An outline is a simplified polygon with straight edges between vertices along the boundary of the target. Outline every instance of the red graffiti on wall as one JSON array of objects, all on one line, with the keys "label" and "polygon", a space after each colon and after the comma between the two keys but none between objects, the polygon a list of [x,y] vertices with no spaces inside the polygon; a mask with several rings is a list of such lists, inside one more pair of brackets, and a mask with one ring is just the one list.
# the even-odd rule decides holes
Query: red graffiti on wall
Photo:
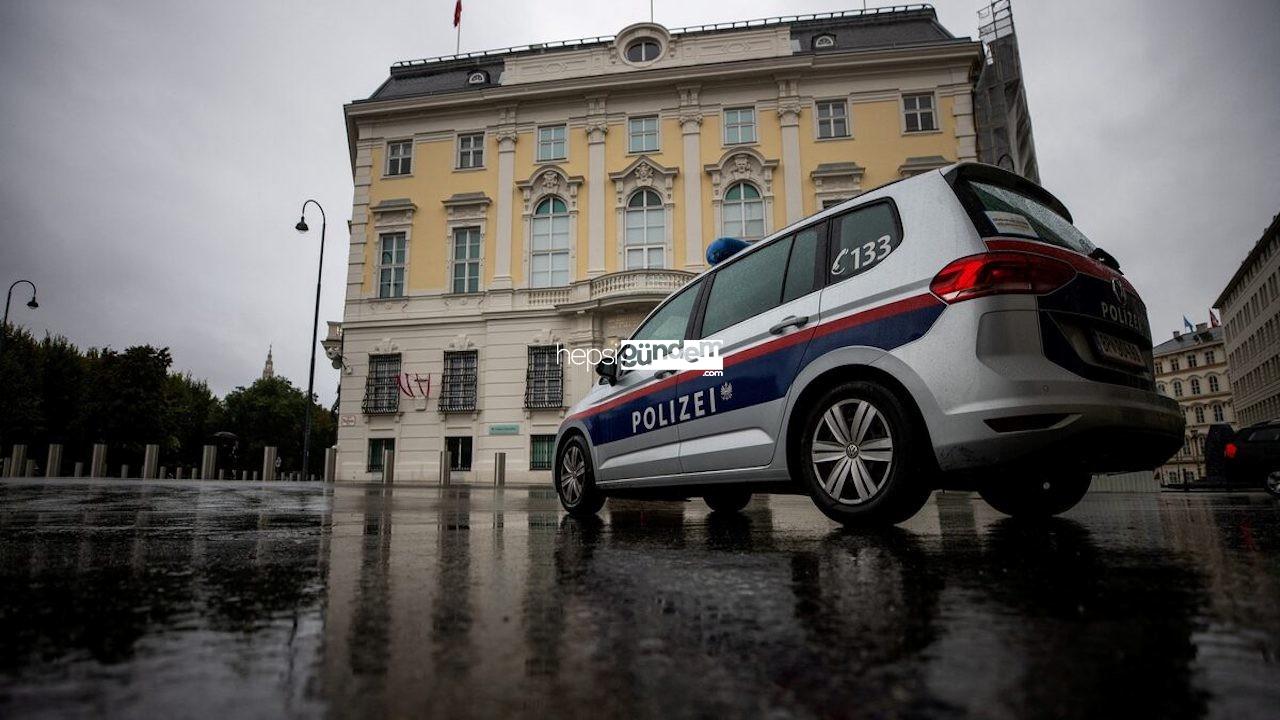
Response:
[{"label": "red graffiti on wall", "polygon": [[[401,393],[410,398],[422,397],[428,399],[430,391],[430,373],[424,376],[414,372],[412,376],[408,373],[402,373],[397,376],[397,385]],[[414,389],[415,385],[419,394],[415,396]]]}]

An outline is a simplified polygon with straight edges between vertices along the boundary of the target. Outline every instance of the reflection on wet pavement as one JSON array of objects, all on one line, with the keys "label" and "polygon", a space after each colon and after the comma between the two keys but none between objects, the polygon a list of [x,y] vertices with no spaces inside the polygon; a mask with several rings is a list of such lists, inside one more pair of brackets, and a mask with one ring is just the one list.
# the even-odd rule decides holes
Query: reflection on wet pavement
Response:
[{"label": "reflection on wet pavement", "polygon": [[712,516],[701,503],[610,503],[596,523],[569,520],[548,491],[343,486],[60,481],[0,483],[0,716],[83,716],[503,716],[1048,717],[1275,717],[1280,698],[1280,509],[1262,495],[1093,495],[1064,518],[1036,525],[1012,522],[964,494],[941,494],[908,524],[888,532],[841,532],[800,497],[757,498],[742,516]]}]

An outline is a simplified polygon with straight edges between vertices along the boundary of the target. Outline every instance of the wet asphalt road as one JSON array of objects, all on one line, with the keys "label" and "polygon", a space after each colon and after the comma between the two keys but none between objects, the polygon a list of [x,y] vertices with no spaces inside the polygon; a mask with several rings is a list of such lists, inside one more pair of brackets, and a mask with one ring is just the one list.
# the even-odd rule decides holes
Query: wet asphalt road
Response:
[{"label": "wet asphalt road", "polygon": [[736,517],[712,517],[701,503],[611,503],[596,524],[567,519],[548,492],[278,484],[7,481],[0,483],[0,717],[498,717],[511,716],[610,717],[1279,717],[1280,708],[1280,505],[1263,495],[1093,494],[1064,518],[1039,526],[1014,523],[964,494],[938,495],[913,521],[890,533],[852,534],[840,531],[801,498],[773,497]]}]

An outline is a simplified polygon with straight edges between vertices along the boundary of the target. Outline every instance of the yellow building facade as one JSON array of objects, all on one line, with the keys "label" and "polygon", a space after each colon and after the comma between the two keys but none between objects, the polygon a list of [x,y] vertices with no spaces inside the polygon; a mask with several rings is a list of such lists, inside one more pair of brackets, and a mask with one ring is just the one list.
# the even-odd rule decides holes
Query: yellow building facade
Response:
[{"label": "yellow building facade", "polygon": [[549,482],[549,442],[565,411],[594,381],[589,367],[548,364],[549,348],[600,348],[624,338],[656,303],[705,268],[704,249],[716,236],[763,237],[826,207],[899,178],[976,157],[972,88],[983,58],[981,44],[949,34],[926,5],[903,10],[856,12],[672,30],[650,22],[629,26],[615,36],[397,64],[374,95],[345,107],[354,183],[347,293],[343,322],[333,323],[326,348],[341,367],[338,479],[365,480],[380,477],[383,457],[393,457],[396,482],[492,481],[496,453],[505,453],[509,481]]}]

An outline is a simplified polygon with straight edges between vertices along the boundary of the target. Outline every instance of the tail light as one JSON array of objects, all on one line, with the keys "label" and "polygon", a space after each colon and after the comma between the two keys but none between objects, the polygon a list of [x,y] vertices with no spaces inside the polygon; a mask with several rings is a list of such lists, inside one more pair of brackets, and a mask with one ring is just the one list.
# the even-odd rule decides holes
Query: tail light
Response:
[{"label": "tail light", "polygon": [[1226,459],[1233,459],[1237,456],[1238,449],[1237,445],[1233,442],[1228,442],[1224,448],[1224,455]]},{"label": "tail light", "polygon": [[942,269],[935,277],[930,286],[931,291],[946,303],[954,303],[985,296],[1007,294],[1044,294],[1054,291],[1071,281],[1076,275],[1075,269],[1063,261],[1033,253],[998,251],[968,256],[954,261]]}]

